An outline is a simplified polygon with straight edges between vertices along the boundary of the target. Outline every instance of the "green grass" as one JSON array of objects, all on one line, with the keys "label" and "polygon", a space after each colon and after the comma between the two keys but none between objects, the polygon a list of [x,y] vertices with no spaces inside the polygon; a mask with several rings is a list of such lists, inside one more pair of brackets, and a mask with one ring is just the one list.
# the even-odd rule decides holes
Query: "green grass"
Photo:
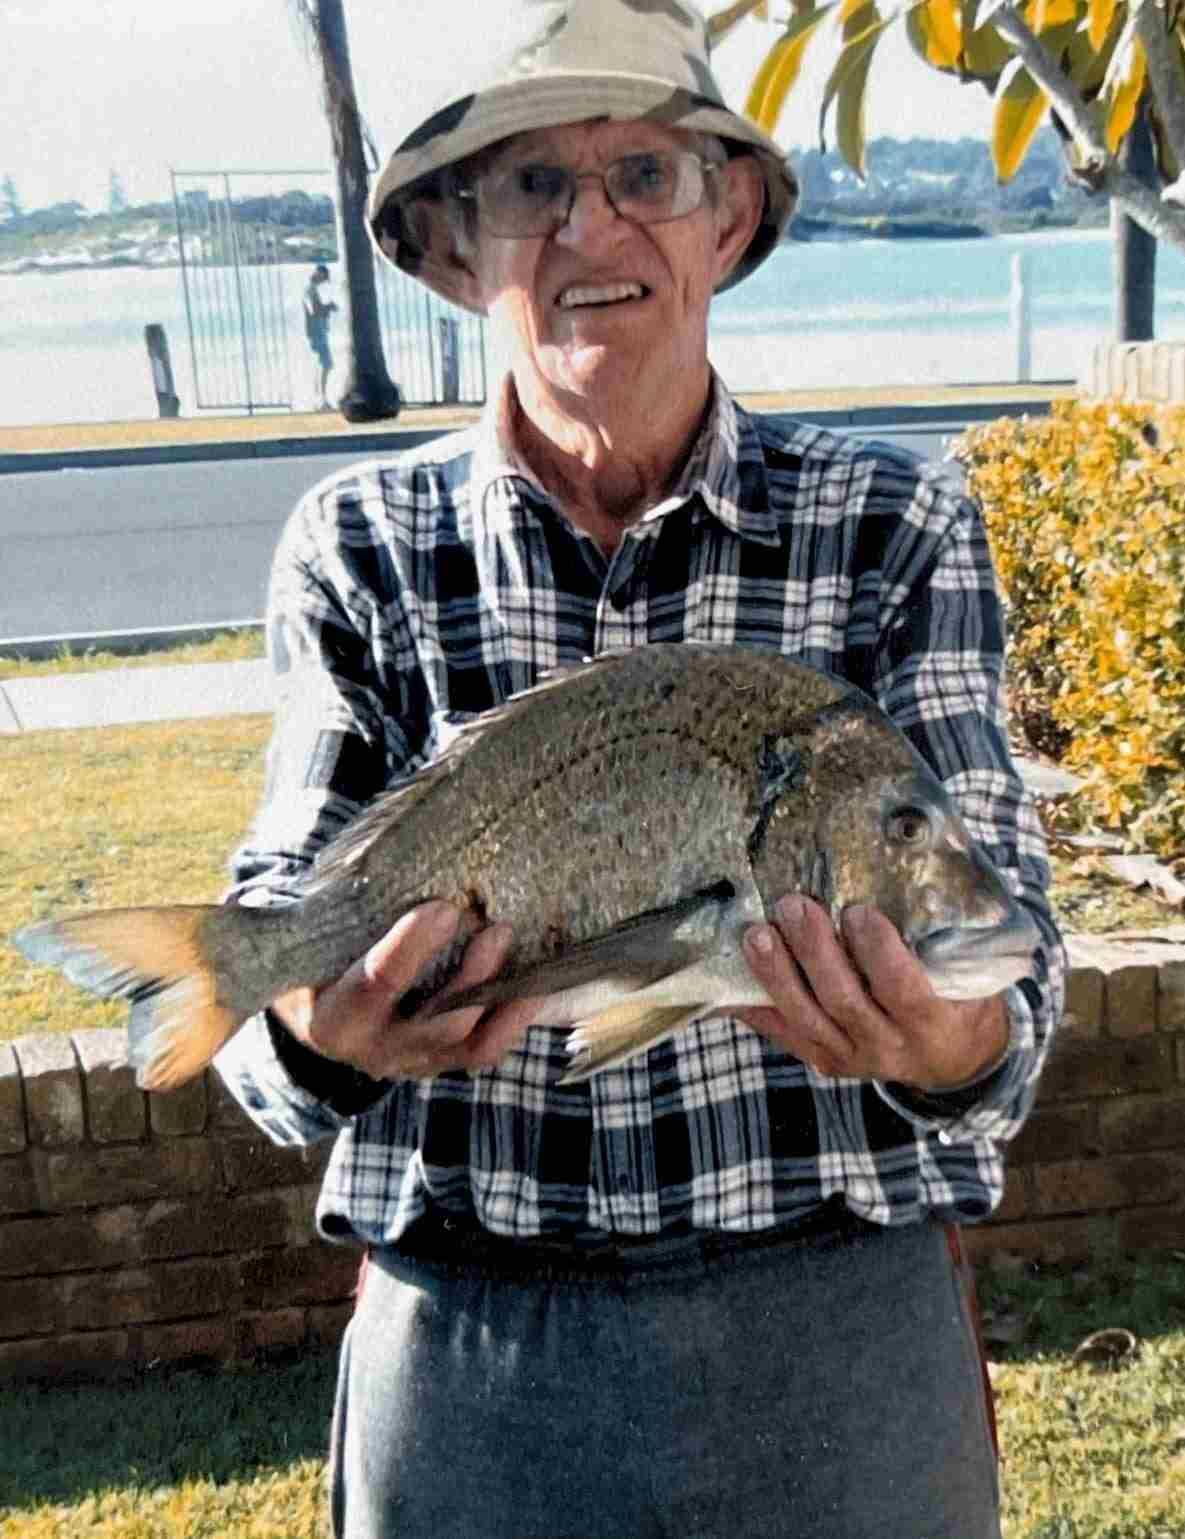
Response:
[{"label": "green grass", "polygon": [[33,659],[17,655],[0,657],[0,683],[14,678],[43,677],[66,673],[95,672],[118,668],[138,668],[171,665],[230,662],[255,659],[264,656],[264,641],[262,627],[233,631],[225,631],[207,639],[181,642],[167,648],[157,645],[140,653],[117,653],[92,648],[82,652],[73,651],[66,643],[51,658]]},{"label": "green grass", "polygon": [[0,1539],[52,1539],[83,1534],[90,1539],[329,1539],[323,1474],[334,1385],[334,1355],[319,1352],[285,1366],[217,1371],[163,1371],[120,1386],[0,1390]]},{"label": "green grass", "polygon": [[[990,1335],[994,1320],[1019,1339],[994,1353],[993,1377],[1004,1457],[1003,1502],[1005,1539],[1181,1539],[1185,1532],[1185,1256],[1171,1255],[1044,1271],[1027,1266],[1006,1274],[990,1269],[981,1277],[980,1292]],[[1110,1327],[1125,1327],[1138,1339],[1135,1354],[1114,1367],[1100,1367],[1073,1361],[1074,1348],[1092,1333]]]},{"label": "green grass", "polygon": [[227,884],[227,857],[248,826],[260,792],[269,718],[246,717],[0,737],[0,972],[0,1042],[30,1032],[58,1032],[122,1024],[127,1012],[122,1001],[103,1001],[76,988],[55,972],[29,963],[3,939],[24,924],[89,908],[176,902],[216,901]]},{"label": "green grass", "polygon": [[[83,1534],[90,1539],[328,1539],[324,1475],[335,1366],[333,1355],[320,1353],[279,1365],[207,1372],[153,1372],[119,1387],[0,1389],[0,1539],[52,1539]],[[992,1354],[1002,1440],[1004,1539],[1181,1539],[1185,1534],[1185,1265],[1179,1255],[1066,1269],[984,1270],[980,1292],[990,1332],[1005,1320],[1018,1340]],[[1119,1324],[1131,1329],[1140,1341],[1136,1355],[1123,1367],[1104,1371],[1073,1363],[1073,1347],[1094,1330]]]}]

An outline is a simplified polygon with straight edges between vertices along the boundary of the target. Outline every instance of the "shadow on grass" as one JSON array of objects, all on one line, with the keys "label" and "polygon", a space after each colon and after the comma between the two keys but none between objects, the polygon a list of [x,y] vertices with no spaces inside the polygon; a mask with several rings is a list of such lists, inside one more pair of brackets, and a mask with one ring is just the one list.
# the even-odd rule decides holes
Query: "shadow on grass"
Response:
[{"label": "shadow on grass", "polygon": [[94,1493],[133,1486],[146,1490],[194,1479],[220,1483],[282,1468],[298,1460],[324,1458],[327,1453],[337,1353],[329,1352],[250,1368],[159,1371],[123,1383],[69,1387],[6,1387],[0,1390],[0,1469],[3,1473],[1,1505],[20,1509],[40,1503],[73,1504]]},{"label": "shadow on grass", "polygon": [[991,1355],[1003,1362],[1021,1364],[1054,1355],[1068,1355],[1092,1333],[1115,1327],[1131,1330],[1140,1342],[1185,1330],[1185,1256],[1176,1253],[1132,1258],[1113,1257],[1073,1266],[1046,1267],[1029,1264],[1005,1271],[983,1267],[977,1277],[980,1303],[990,1339],[992,1317],[1013,1320],[1020,1337],[1003,1348],[992,1347]]}]

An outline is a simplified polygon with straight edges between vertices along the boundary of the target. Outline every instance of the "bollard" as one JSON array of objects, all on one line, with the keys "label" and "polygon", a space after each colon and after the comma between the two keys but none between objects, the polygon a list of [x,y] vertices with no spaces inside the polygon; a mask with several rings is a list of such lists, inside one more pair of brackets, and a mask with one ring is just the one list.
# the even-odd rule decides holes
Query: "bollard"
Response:
[{"label": "bollard", "polygon": [[459,325],[455,319],[448,317],[438,317],[442,370],[442,402],[455,404],[459,399],[459,374],[460,370]]},{"label": "bollard", "polygon": [[1017,253],[1012,256],[1010,306],[1014,356],[1014,377],[1017,382],[1029,382],[1032,377],[1031,348],[1032,344],[1031,306],[1024,253]]},{"label": "bollard", "polygon": [[145,326],[145,338],[160,418],[175,418],[179,416],[180,401],[175,391],[167,338],[162,325],[152,323]]}]

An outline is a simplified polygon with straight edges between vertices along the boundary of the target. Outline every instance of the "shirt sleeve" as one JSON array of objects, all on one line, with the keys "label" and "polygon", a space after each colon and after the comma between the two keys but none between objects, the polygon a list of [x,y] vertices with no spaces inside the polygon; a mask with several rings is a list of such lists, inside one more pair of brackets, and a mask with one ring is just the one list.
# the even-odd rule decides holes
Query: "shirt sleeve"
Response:
[{"label": "shirt sleeve", "polygon": [[[232,883],[225,900],[257,907],[291,903],[318,852],[355,817],[361,808],[413,765],[420,742],[413,688],[406,673],[380,673],[373,643],[377,624],[398,630],[398,596],[379,597],[372,577],[377,564],[374,538],[358,483],[340,477],[318,486],[297,506],[278,547],[269,587],[267,641],[278,696],[262,799],[249,835],[232,858]],[[215,1065],[236,1100],[273,1141],[304,1144],[333,1134],[391,1087],[305,1049],[264,1011],[246,1023],[219,1054]]]},{"label": "shirt sleeve", "polygon": [[874,688],[880,703],[932,765],[957,804],[971,834],[983,845],[1037,926],[1041,938],[1031,975],[1005,991],[1011,1035],[1006,1058],[978,1083],[947,1093],[922,1093],[901,1085],[877,1084],[879,1094],[924,1134],[936,1135],[943,1143],[1014,1137],[1029,1112],[1064,1000],[1065,952],[1047,901],[1050,873],[1045,838],[1035,808],[1010,754],[1004,715],[1004,619],[981,512],[954,485],[949,471],[930,469],[923,474],[886,557],[879,642],[874,667]]}]

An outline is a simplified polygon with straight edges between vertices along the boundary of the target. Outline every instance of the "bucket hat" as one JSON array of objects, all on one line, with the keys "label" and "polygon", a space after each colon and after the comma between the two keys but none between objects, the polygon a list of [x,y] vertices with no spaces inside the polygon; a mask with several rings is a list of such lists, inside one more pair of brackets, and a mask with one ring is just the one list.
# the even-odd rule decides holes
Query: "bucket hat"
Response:
[{"label": "bucket hat", "polygon": [[387,162],[371,194],[368,222],[373,240],[385,258],[450,301],[473,309],[454,264],[442,211],[442,170],[516,134],[590,119],[645,120],[668,127],[714,134],[754,155],[765,181],[764,214],[751,242],[719,286],[720,290],[745,279],[774,249],[796,206],[799,190],[792,169],[776,143],[726,105],[709,65],[707,31],[703,15],[682,0],[512,0],[500,8],[501,40],[490,49],[472,49],[472,57],[450,58],[454,79],[447,94],[425,118],[417,114]]}]

